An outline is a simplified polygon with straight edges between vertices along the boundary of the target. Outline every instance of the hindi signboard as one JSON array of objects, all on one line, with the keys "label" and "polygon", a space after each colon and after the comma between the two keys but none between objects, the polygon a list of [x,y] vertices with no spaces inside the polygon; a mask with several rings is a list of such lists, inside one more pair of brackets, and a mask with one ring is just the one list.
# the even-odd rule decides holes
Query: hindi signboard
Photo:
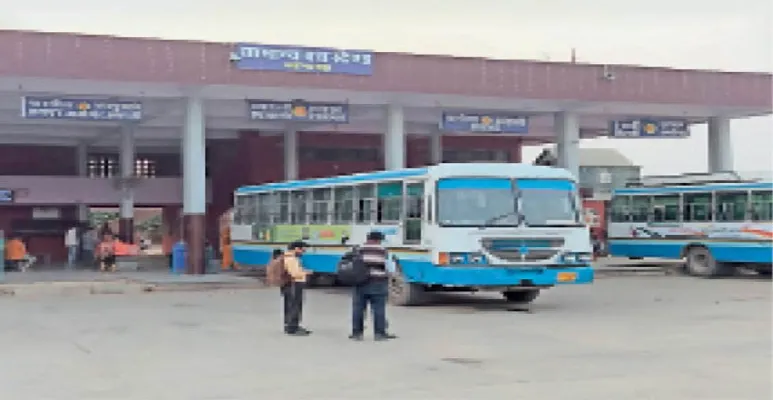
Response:
[{"label": "hindi signboard", "polygon": [[273,101],[251,100],[248,103],[249,114],[251,120],[274,121],[311,122],[330,123],[341,124],[349,122],[349,110],[347,104],[335,103],[315,103],[298,100],[294,101]]},{"label": "hindi signboard", "polygon": [[372,75],[373,71],[374,53],[370,51],[356,50],[347,50],[328,48],[316,48],[238,43],[230,55],[230,59],[238,69],[245,70],[279,71],[355,75]]},{"label": "hindi signboard", "polygon": [[126,101],[99,99],[88,99],[41,97],[25,96],[22,100],[22,117],[29,119],[52,119],[75,120],[108,121],[138,121],[142,119],[142,103],[135,101]]},{"label": "hindi signboard", "polygon": [[669,120],[643,119],[632,119],[630,120],[624,120],[612,121],[610,124],[609,136],[615,138],[684,138],[690,136],[689,125],[687,121],[675,119]]},{"label": "hindi signboard", "polygon": [[524,134],[528,133],[528,118],[523,116],[510,116],[491,114],[451,113],[445,113],[442,114],[441,130],[455,132],[495,133],[501,133]]}]

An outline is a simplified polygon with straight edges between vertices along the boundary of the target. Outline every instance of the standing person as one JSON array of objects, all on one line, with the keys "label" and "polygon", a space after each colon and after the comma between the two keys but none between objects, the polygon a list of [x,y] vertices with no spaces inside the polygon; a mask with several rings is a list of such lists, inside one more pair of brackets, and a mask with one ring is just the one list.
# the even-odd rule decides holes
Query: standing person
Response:
[{"label": "standing person", "polygon": [[108,271],[115,272],[116,268],[116,238],[110,233],[106,233],[97,248],[97,255],[100,265],[100,271],[104,272]]},{"label": "standing person", "polygon": [[91,266],[95,260],[95,256],[96,248],[99,242],[99,238],[96,229],[92,227],[87,227],[87,231],[83,234],[82,243],[82,259]]},{"label": "standing person", "polygon": [[78,255],[79,244],[78,235],[78,231],[77,227],[73,225],[65,232],[64,241],[65,246],[67,250],[67,269],[73,269]]},{"label": "standing person", "polygon": [[284,299],[284,332],[289,335],[300,336],[307,336],[312,332],[300,326],[302,318],[304,289],[309,272],[303,269],[300,258],[307,246],[303,241],[295,241],[288,246],[288,251],[283,254],[282,265],[288,276],[287,281],[280,286],[280,291]]},{"label": "standing person", "polygon": [[365,312],[369,304],[373,317],[374,339],[379,341],[395,339],[395,335],[388,333],[387,329],[386,306],[388,295],[388,274],[394,273],[394,266],[389,259],[387,250],[381,244],[384,239],[383,233],[374,230],[368,234],[364,245],[357,248],[358,255],[368,272],[368,279],[362,283],[354,286],[352,296],[352,332],[349,338],[358,341],[363,340]]}]

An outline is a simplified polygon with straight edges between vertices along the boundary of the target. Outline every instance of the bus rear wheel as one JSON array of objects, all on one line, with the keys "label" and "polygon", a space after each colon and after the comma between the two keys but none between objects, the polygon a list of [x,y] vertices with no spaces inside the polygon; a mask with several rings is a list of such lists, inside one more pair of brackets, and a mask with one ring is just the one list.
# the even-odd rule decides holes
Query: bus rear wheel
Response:
[{"label": "bus rear wheel", "polygon": [[538,297],[540,293],[540,289],[529,289],[527,290],[506,291],[502,293],[506,301],[513,303],[531,303]]},{"label": "bus rear wheel", "polygon": [[726,264],[716,261],[707,247],[699,246],[694,246],[686,249],[686,269],[691,275],[709,278],[730,275],[733,269]]},{"label": "bus rear wheel", "polygon": [[425,299],[425,291],[423,286],[406,281],[399,268],[394,275],[389,278],[389,300],[391,304],[399,306],[414,306],[422,304]]}]

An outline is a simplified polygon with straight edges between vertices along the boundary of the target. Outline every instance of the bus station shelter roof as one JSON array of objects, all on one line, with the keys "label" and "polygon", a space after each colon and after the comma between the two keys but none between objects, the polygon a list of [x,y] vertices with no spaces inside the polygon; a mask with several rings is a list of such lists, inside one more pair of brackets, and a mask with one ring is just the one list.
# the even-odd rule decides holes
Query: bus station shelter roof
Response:
[{"label": "bus station shelter roof", "polygon": [[313,123],[295,128],[304,131],[383,134],[386,124],[386,104],[401,104],[404,108],[406,134],[428,134],[436,131],[443,112],[507,113],[529,117],[529,130],[524,143],[550,142],[554,136],[553,114],[562,111],[578,113],[582,137],[605,135],[610,120],[625,118],[678,118],[701,124],[714,115],[737,118],[770,114],[773,107],[771,74],[674,69],[655,67],[489,59],[395,53],[373,53],[372,75],[356,75],[245,70],[235,67],[232,56],[235,44],[5,30],[0,32],[0,139],[0,143],[116,145],[120,122],[88,121],[31,120],[21,117],[20,107],[22,96],[45,96],[142,101],[143,117],[135,126],[138,147],[178,147],[185,116],[185,98],[194,94],[205,99],[207,138],[235,138],[239,131],[281,132],[289,127],[284,122],[250,120],[245,100],[256,99],[286,101],[301,99],[311,102],[344,103],[349,104],[349,124]]}]

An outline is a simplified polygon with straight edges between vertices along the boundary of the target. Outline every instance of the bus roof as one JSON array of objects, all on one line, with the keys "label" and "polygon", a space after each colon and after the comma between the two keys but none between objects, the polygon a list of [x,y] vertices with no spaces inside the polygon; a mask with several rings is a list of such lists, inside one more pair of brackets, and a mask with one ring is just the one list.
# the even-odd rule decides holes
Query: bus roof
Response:
[{"label": "bus roof", "polygon": [[413,168],[363,173],[305,180],[281,182],[239,187],[236,191],[237,194],[252,193],[276,190],[288,190],[306,188],[319,187],[404,179],[435,175],[439,177],[448,176],[508,176],[534,178],[559,179],[568,179],[574,181],[573,176],[566,170],[559,168],[526,164],[506,163],[448,163],[422,168]]},{"label": "bus roof", "polygon": [[682,193],[692,193],[699,192],[722,191],[747,190],[759,189],[768,190],[773,189],[773,182],[744,182],[742,183],[728,183],[686,186],[683,185],[656,187],[622,188],[613,191],[613,195],[626,195],[649,194]]}]

